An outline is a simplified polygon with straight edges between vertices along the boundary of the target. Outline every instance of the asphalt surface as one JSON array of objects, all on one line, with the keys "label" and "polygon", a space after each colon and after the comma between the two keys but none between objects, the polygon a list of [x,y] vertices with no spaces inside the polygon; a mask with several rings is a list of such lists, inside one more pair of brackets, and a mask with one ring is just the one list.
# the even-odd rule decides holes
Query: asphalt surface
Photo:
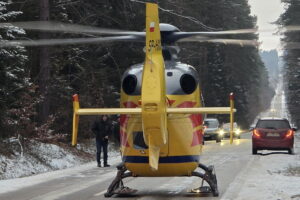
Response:
[{"label": "asphalt surface", "polygon": [[[115,166],[107,168],[89,168],[70,173],[66,172],[63,176],[54,177],[39,184],[24,188],[11,192],[0,194],[0,200],[94,200],[105,199],[104,194],[109,185],[116,174],[116,170]],[[214,165],[217,176],[220,197],[212,197],[212,195],[205,195],[204,199],[235,199],[236,194],[241,188],[243,184],[241,182],[249,169],[253,166],[257,165],[257,161],[261,157],[252,155],[251,147],[251,133],[243,133],[240,140],[235,139],[233,144],[229,144],[229,140],[225,139],[220,144],[213,141],[206,141],[201,156],[200,163],[207,165]],[[129,178],[124,180],[125,185],[138,190],[139,191],[133,196],[121,198],[134,200],[139,199],[181,199],[185,198],[190,199],[199,199],[199,195],[190,193],[191,189],[199,187],[201,183],[200,178],[194,177],[176,177],[154,178],[139,178]],[[285,97],[282,87],[282,81],[280,81],[276,90],[276,94],[271,103],[271,108],[257,117],[288,117],[288,113],[286,112]],[[115,195],[111,198],[117,198]]]},{"label": "asphalt surface", "polygon": [[[116,174],[116,170],[115,166],[107,168],[95,168],[85,170],[75,173],[65,174],[64,176],[45,181],[39,184],[8,193],[0,194],[0,200],[42,200],[72,200],[76,199],[94,200],[105,199],[104,194],[107,188]],[[206,199],[221,199],[232,181],[241,173],[243,173],[243,169],[252,162],[253,158],[251,154],[251,142],[249,133],[245,133],[240,140],[235,139],[233,144],[229,144],[229,140],[226,139],[220,143],[213,141],[207,141],[203,149],[201,156],[201,162],[206,165],[214,165],[216,171],[220,196],[218,197],[212,197],[212,195],[204,195]],[[181,199],[186,197],[189,199],[198,199],[200,195],[190,193],[191,189],[199,187],[201,183],[201,179],[196,177],[176,177],[154,178],[141,178],[129,178],[124,180],[125,185],[138,190],[134,196],[126,197],[122,197],[122,199]],[[118,198],[116,195],[111,198]]]}]

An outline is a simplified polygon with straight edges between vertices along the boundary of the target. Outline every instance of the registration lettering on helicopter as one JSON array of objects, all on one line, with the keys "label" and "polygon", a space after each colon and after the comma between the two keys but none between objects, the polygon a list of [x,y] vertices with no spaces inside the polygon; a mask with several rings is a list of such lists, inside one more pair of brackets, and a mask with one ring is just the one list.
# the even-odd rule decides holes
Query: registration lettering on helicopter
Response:
[{"label": "registration lettering on helicopter", "polygon": [[153,50],[156,51],[160,51],[162,49],[161,46],[161,40],[149,40],[148,48],[148,52],[152,52]]}]

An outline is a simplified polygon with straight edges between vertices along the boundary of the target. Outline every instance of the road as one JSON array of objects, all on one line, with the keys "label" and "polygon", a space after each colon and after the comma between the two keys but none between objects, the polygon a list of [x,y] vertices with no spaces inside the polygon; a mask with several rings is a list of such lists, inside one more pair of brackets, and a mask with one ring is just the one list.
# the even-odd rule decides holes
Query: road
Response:
[{"label": "road", "polygon": [[[243,190],[242,194],[254,190],[251,195],[246,193],[256,199],[255,192],[260,188],[264,188],[263,185],[254,186],[258,180],[254,178],[259,175],[263,178],[267,176],[265,186],[270,185],[269,178],[270,180],[275,172],[258,167],[263,166],[269,166],[275,162],[279,167],[281,159],[286,159],[285,163],[288,165],[294,161],[300,149],[299,138],[296,137],[295,148],[296,155],[288,155],[285,153],[275,154],[263,152],[258,155],[251,155],[251,133],[243,133],[240,140],[235,139],[233,144],[229,144],[229,140],[225,139],[220,144],[213,141],[207,141],[203,148],[200,161],[206,165],[214,165],[216,170],[220,197],[207,196],[203,198],[208,200],[213,199],[250,199],[245,196],[239,196]],[[22,182],[15,181],[8,182],[9,192],[3,192],[0,184],[0,200],[66,200],[94,200],[105,199],[103,196],[116,173],[115,165],[108,168],[97,168],[95,163],[86,167],[74,170],[66,170],[47,176],[40,175],[36,184],[31,183],[32,177],[25,178]],[[200,179],[196,177],[178,177],[156,178],[144,178],[129,178],[124,180],[125,185],[139,190],[134,196],[128,197],[122,197],[122,199],[140,200],[145,199],[182,199],[186,197],[189,199],[199,199],[199,196],[188,192],[193,188],[200,187]],[[284,94],[281,90],[281,83],[279,83],[270,109],[260,116],[273,116],[288,115],[285,111]],[[269,189],[264,189],[267,191],[261,191],[262,195],[267,194]],[[291,194],[298,189],[291,188]],[[111,163],[117,163],[110,159]],[[261,199],[266,199],[263,195]],[[283,197],[280,193],[279,197]]]},{"label": "road", "polygon": [[[23,188],[16,191],[0,194],[0,199],[11,200],[47,200],[62,199],[66,200],[83,199],[91,200],[96,199],[105,199],[103,195],[112,179],[116,173],[115,166],[107,168],[101,168],[93,167],[89,169],[82,169],[81,171],[71,172],[66,171],[64,175],[57,178],[52,177],[49,181],[47,178],[39,184]],[[214,165],[216,170],[219,187],[220,197],[207,197],[204,199],[221,199],[226,190],[239,173],[246,167],[248,163],[252,161],[251,148],[250,133],[242,135],[242,139],[234,141],[232,145],[229,144],[229,140],[225,140],[218,144],[213,141],[207,141],[204,148],[201,158],[202,163],[209,165]],[[125,185],[139,190],[134,197],[127,198],[130,199],[161,199],[170,198],[181,199],[186,196],[189,196],[189,199],[199,199],[188,191],[200,185],[200,179],[196,177],[170,177],[166,178],[131,178],[125,179]]]},{"label": "road", "polygon": [[[293,162],[299,158],[300,145],[299,141],[300,137],[296,137],[295,151],[297,155],[289,155],[285,152],[275,153],[264,151],[257,155],[251,155],[251,144],[250,133],[245,133],[240,140],[235,140],[231,146],[228,139],[218,143],[211,141],[206,142],[201,158],[202,163],[215,165],[220,195],[219,197],[205,196],[203,199],[209,200],[214,199],[257,199],[256,192],[261,189],[260,194],[275,193],[269,189],[277,180],[272,181],[273,173],[277,174],[278,169],[271,169],[267,166],[278,166],[279,169],[283,169],[282,164],[283,159],[286,166],[293,165]],[[107,199],[103,196],[114,175],[116,174],[116,170],[114,166],[107,168],[97,168],[95,162],[84,167],[74,170],[67,169],[52,173],[50,176],[38,175],[39,179],[38,184],[27,186],[35,176],[26,178],[24,182],[8,182],[10,187],[16,187],[17,190],[6,193],[1,192],[3,185],[0,188],[0,200],[7,200],[92,200]],[[189,192],[192,188],[197,188],[200,184],[200,179],[195,177],[178,177],[156,178],[144,178],[131,178],[125,179],[125,185],[139,190],[134,197],[122,197],[122,199],[140,200],[145,199],[181,199],[188,197],[187,199],[199,199],[199,197]],[[298,195],[300,190],[291,188],[287,195]],[[259,181],[255,177],[266,180],[265,184]],[[252,198],[247,198],[250,189]],[[292,178],[286,177],[285,179],[289,182]],[[277,184],[280,189],[281,178]],[[298,187],[297,184],[292,184],[291,187]],[[299,182],[299,178],[294,177],[294,180]],[[240,194],[243,190],[242,194],[246,193],[246,197]],[[21,187],[23,183],[27,187]],[[287,198],[275,198],[277,199],[289,199]],[[261,199],[266,199],[263,195]],[[274,191],[281,191],[277,189]]]},{"label": "road", "polygon": [[269,109],[267,111],[260,113],[261,114],[257,117],[276,117],[289,118],[289,114],[287,110],[286,103],[285,94],[282,79],[280,79],[276,88],[275,92],[276,92],[275,96],[274,96]]}]

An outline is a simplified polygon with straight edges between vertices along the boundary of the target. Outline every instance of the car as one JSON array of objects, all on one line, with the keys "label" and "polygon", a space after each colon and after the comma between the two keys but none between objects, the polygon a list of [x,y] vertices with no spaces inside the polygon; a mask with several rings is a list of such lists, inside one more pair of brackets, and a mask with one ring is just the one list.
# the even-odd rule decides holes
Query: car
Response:
[{"label": "car", "polygon": [[206,118],[204,121],[203,125],[204,127],[204,140],[211,139],[216,140],[217,143],[220,142],[223,137],[220,133],[220,124],[218,120],[219,119],[213,118]]},{"label": "car", "polygon": [[[223,124],[221,129],[220,130],[220,134],[224,135],[224,137],[230,137],[230,123],[226,123],[224,124]],[[236,122],[234,122],[233,125],[233,136],[239,139],[240,139],[241,131],[241,130],[238,126]]]},{"label": "car", "polygon": [[252,154],[257,154],[258,149],[259,150],[287,150],[289,154],[293,154],[294,150],[294,134],[297,129],[298,128],[291,128],[290,124],[288,120],[284,118],[262,118],[258,120],[254,129],[252,129]]}]

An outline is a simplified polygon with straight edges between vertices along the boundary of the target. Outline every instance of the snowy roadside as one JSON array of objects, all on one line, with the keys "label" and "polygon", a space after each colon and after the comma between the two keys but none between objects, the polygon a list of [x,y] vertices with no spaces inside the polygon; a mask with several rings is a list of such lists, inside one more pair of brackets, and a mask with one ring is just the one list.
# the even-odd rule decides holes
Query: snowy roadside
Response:
[{"label": "snowy roadside", "polygon": [[[24,177],[47,172],[55,170],[59,170],[81,165],[90,162],[94,160],[95,154],[95,147],[94,140],[91,140],[85,143],[77,145],[77,149],[73,148],[68,145],[61,145],[45,143],[39,142],[35,140],[27,140],[25,150],[21,152],[17,147],[13,148],[13,153],[9,155],[1,154],[0,157],[0,180],[10,179]],[[110,147],[110,157],[115,157],[118,153]],[[1,184],[4,181],[0,181]]]},{"label": "snowy roadside", "polygon": [[[23,188],[32,186],[47,181],[64,177],[72,176],[76,176],[81,172],[96,168],[96,163],[97,162],[93,161],[82,165],[65,169],[61,170],[53,171],[48,172],[32,176],[25,177],[5,180],[1,180],[0,183],[0,194],[15,191]],[[109,152],[109,164],[114,165],[120,163],[121,159],[121,158],[118,152]]]},{"label": "snowy roadside", "polygon": [[221,199],[226,200],[232,199],[239,200],[259,199],[282,200],[300,200],[300,132],[297,132],[295,139],[295,155],[290,155],[285,152],[262,151],[261,154],[255,155],[251,159],[245,169],[241,171],[234,181],[230,185],[228,189]]}]

